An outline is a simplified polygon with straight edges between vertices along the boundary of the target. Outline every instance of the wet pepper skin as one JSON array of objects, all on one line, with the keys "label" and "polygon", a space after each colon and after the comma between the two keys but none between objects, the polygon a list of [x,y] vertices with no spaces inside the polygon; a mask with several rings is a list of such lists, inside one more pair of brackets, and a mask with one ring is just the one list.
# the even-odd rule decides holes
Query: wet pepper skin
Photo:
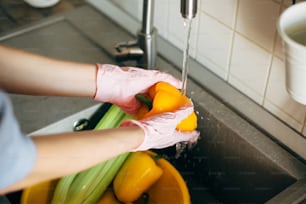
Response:
[{"label": "wet pepper skin", "polygon": [[[159,82],[149,88],[146,104],[143,104],[138,113],[137,118],[140,119],[148,117],[165,112],[171,112],[177,110],[182,106],[186,104],[191,103],[190,99],[184,95],[182,95],[180,91],[175,87],[165,82]],[[177,129],[183,131],[194,131],[197,127],[197,115],[193,112],[177,126]],[[148,104],[148,101],[151,101],[152,105]]]}]

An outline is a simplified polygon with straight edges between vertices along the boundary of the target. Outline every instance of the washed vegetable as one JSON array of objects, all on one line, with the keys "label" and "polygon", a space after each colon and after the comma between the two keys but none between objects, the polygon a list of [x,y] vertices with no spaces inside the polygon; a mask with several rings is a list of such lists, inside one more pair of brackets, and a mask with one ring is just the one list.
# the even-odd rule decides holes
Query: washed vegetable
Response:
[{"label": "washed vegetable", "polygon": [[97,203],[98,204],[120,204],[120,203],[116,198],[113,191],[111,190],[113,189],[107,189]]},{"label": "washed vegetable", "polygon": [[86,197],[83,203],[88,203],[88,204],[92,203],[96,203],[100,196],[104,193],[107,188],[111,183],[118,172],[122,165],[126,160],[126,159],[130,153],[125,153],[121,155],[120,155],[109,161],[110,163],[111,161],[111,165],[110,167],[99,174],[97,180],[96,185],[92,185],[92,190],[89,194],[88,197]]},{"label": "washed vegetable", "polygon": [[133,152],[129,156],[116,176],[113,183],[113,189],[116,196],[119,201],[126,203],[130,203],[135,201],[140,198],[143,193],[147,190],[161,177],[162,173],[162,169],[156,165],[155,161],[151,156],[144,152]]},{"label": "washed vegetable", "polygon": [[73,181],[77,174],[72,174],[67,176],[66,176],[60,179],[57,184],[51,201],[51,204],[61,203],[65,203],[66,198],[68,194],[69,189]]},{"label": "washed vegetable", "polygon": [[[186,104],[191,103],[190,99],[184,95],[182,95],[178,89],[168,83],[164,82],[159,82],[149,88],[148,95],[136,94],[136,98],[142,102],[143,104],[138,113],[137,116],[138,119],[149,117],[153,115],[159,114],[165,112],[169,112],[177,110],[182,106]],[[191,131],[196,129],[197,125],[197,115],[193,112],[177,126],[177,129],[183,131]]]},{"label": "washed vegetable", "polygon": [[[95,166],[79,173],[63,177],[59,182],[57,186],[52,200],[52,204],[65,203],[93,203],[97,202],[99,198],[103,193],[109,185],[120,168],[126,159],[129,153],[125,153]],[[97,125],[95,129],[104,129],[117,127],[123,120],[129,117],[118,107],[113,105],[106,113]]]}]

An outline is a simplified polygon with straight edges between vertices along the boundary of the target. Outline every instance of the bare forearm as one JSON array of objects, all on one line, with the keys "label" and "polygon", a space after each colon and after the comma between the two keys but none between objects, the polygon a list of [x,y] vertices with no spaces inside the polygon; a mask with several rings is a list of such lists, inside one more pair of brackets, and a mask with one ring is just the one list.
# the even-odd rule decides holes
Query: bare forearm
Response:
[{"label": "bare forearm", "polygon": [[144,135],[143,130],[136,126],[126,127],[97,131],[85,131],[81,132],[60,134],[49,136],[34,136],[33,139],[37,147],[37,162],[32,172],[23,180],[9,187],[0,193],[17,190],[41,181],[57,178],[77,172],[79,172],[90,167],[138,147],[142,142]]},{"label": "bare forearm", "polygon": [[87,64],[77,63],[53,59],[41,56],[31,53],[3,46],[0,46],[0,88],[1,88],[9,92],[38,95],[50,95],[73,96],[93,96],[95,92],[96,86],[95,78],[96,76],[96,69],[94,64]]}]

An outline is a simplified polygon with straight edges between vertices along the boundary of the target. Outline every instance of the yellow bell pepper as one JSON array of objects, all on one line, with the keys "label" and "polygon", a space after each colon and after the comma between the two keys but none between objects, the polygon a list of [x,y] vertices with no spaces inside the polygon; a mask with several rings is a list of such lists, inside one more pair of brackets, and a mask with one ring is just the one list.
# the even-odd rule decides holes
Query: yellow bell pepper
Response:
[{"label": "yellow bell pepper", "polygon": [[[137,97],[140,100],[145,103],[140,109],[137,115],[138,119],[149,117],[160,113],[174,111],[178,109],[185,104],[191,103],[190,99],[184,95],[182,95],[178,89],[168,83],[164,82],[158,82],[149,89],[147,99]],[[197,125],[197,115],[193,112],[177,126],[177,129],[183,131],[191,131],[196,129]],[[150,106],[149,101],[152,101]]]},{"label": "yellow bell pepper", "polygon": [[151,156],[144,152],[135,152],[131,153],[119,171],[115,178],[113,182],[113,189],[116,196],[119,201],[126,203],[130,203],[135,201],[153,184],[161,177],[162,173],[162,169],[156,165],[155,161]]}]

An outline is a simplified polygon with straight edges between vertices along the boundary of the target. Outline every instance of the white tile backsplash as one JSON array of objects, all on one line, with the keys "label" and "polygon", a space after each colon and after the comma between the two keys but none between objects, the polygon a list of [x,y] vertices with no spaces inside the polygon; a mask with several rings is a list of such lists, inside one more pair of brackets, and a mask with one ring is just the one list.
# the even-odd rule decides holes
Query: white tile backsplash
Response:
[{"label": "white tile backsplash", "polygon": [[123,0],[125,1],[119,0],[112,0],[112,1],[124,10],[130,14],[135,18],[139,20],[143,19],[142,18],[142,0]]},{"label": "white tile backsplash", "polygon": [[269,51],[272,51],[275,36],[276,32],[276,25],[278,17],[280,10],[280,4],[274,2],[270,0],[241,0],[239,2],[237,18],[236,31],[240,33],[246,37]]},{"label": "white tile backsplash", "polygon": [[180,12],[176,12],[180,10],[180,1],[173,0],[169,0],[169,11],[168,9],[169,15],[167,28],[168,36],[168,40],[179,48],[182,49],[183,49],[185,39],[184,36],[185,32],[184,25],[184,20],[181,16]]},{"label": "white tile backsplash", "polygon": [[277,33],[275,44],[274,51],[274,55],[282,60],[284,60],[284,52],[281,38]]},{"label": "white tile backsplash", "polygon": [[[187,26],[184,26],[184,18],[182,18],[180,11],[180,1],[176,0],[169,0],[169,12],[167,29],[168,35],[167,40],[171,43],[178,47],[178,48],[183,49],[184,46],[185,48],[185,44],[187,33]],[[196,42],[197,36],[198,17],[192,20],[192,28],[190,40],[190,55],[191,57],[195,57]]]},{"label": "white tile backsplash", "polygon": [[223,23],[231,28],[234,28],[236,13],[237,4],[238,0],[200,0],[201,4],[200,6],[201,10],[202,11],[206,13],[222,23]]},{"label": "white tile backsplash", "polygon": [[199,30],[197,36],[197,42],[196,59],[218,75],[219,76],[226,80],[228,71],[229,59],[231,49],[233,34],[233,30],[232,30],[225,26],[215,19],[209,16],[205,12],[200,12],[199,15],[200,21],[199,26]]},{"label": "white tile backsplash", "polygon": [[278,117],[284,121],[286,121],[290,126],[299,131],[301,131],[304,124],[304,119],[306,111],[306,107],[298,103],[293,100],[286,91],[285,82],[285,69],[284,62],[280,59],[274,56],[272,63],[271,69],[267,86],[266,95],[264,103],[264,107],[268,110],[272,112]]},{"label": "white tile backsplash", "polygon": [[[281,12],[291,4],[291,0],[199,0],[198,13],[193,23],[193,27],[191,41],[191,56],[214,72],[221,78],[235,87],[264,108],[272,113],[296,130],[306,135],[306,130],[304,122],[306,113],[306,107],[292,100],[287,94],[284,83],[284,69],[282,47],[282,43],[277,34],[276,23]],[[180,13],[180,0],[156,0],[154,22],[159,34],[178,48],[182,49],[185,41],[185,33],[183,24],[183,20]],[[142,15],[142,0],[109,0],[114,2],[132,15],[139,19]]]},{"label": "white tile backsplash", "polygon": [[158,13],[158,15],[154,15],[154,26],[158,28],[158,34],[167,39],[168,37],[168,30],[169,12],[169,1],[167,0],[155,0],[155,5],[154,9],[155,13]]},{"label": "white tile backsplash", "polygon": [[263,49],[242,36],[240,34],[236,33],[234,37],[234,44],[232,52],[232,56],[230,64],[229,83],[236,87],[259,104],[262,103],[266,82],[270,61],[270,53],[269,53]]}]

